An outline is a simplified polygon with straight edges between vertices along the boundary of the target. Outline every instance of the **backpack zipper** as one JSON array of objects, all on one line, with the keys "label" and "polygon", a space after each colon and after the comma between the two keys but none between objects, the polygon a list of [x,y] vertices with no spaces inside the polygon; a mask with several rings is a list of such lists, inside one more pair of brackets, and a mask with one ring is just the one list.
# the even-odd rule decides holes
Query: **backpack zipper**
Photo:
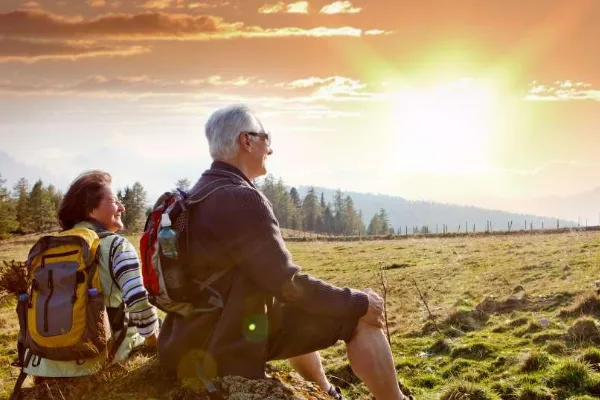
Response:
[{"label": "backpack zipper", "polygon": [[51,258],[55,258],[68,256],[77,254],[80,251],[78,250],[75,250],[67,252],[52,254],[43,256],[41,262],[41,268],[44,268],[46,263],[46,259]]},{"label": "backpack zipper", "polygon": [[49,329],[48,324],[48,308],[49,302],[51,298],[53,295],[53,271],[49,269],[48,274],[48,280],[47,284],[50,291],[49,295],[48,296],[45,301],[44,308],[44,332],[48,332]]}]

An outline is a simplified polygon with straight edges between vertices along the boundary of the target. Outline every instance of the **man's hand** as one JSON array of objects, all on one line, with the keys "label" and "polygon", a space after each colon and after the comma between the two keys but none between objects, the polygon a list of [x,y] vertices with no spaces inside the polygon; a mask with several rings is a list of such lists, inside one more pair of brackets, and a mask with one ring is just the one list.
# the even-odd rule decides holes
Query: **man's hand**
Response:
[{"label": "man's hand", "polygon": [[368,309],[366,314],[362,316],[360,320],[371,325],[375,326],[379,328],[384,328],[384,319],[383,312],[384,308],[383,299],[374,291],[370,287],[362,291],[368,296],[369,304]]},{"label": "man's hand", "polygon": [[155,348],[157,346],[158,332],[155,331],[152,335],[145,338],[144,346],[151,348]]}]

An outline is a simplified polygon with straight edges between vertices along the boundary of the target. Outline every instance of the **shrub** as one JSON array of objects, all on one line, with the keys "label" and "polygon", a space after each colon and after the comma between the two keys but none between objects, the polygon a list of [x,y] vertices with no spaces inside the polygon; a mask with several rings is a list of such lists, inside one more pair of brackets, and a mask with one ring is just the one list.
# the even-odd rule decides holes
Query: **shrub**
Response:
[{"label": "shrub", "polygon": [[545,351],[551,354],[559,355],[563,355],[567,354],[569,350],[564,342],[553,340],[555,341],[550,341],[546,343],[546,344],[543,348]]},{"label": "shrub", "polygon": [[530,353],[529,353],[522,363],[520,370],[523,372],[531,372],[540,370],[546,368],[551,362],[550,357],[544,352],[535,351]]},{"label": "shrub", "polygon": [[600,298],[595,294],[590,294],[584,297],[576,304],[571,307],[564,309],[560,311],[559,316],[563,318],[574,317],[579,317],[585,315],[591,316],[600,317]]},{"label": "shrub", "polygon": [[588,364],[596,371],[600,371],[600,350],[594,347],[595,348],[589,348],[582,354],[578,358],[578,360],[584,362]]},{"label": "shrub", "polygon": [[597,343],[600,339],[600,333],[594,319],[588,317],[584,317],[576,320],[572,326],[568,330],[568,334],[570,339],[576,342],[590,342]]},{"label": "shrub", "polygon": [[454,358],[463,358],[480,360],[488,358],[494,353],[493,349],[488,345],[484,343],[474,343],[472,344],[466,345],[459,347],[453,349],[450,355]]},{"label": "shrub", "polygon": [[417,386],[425,388],[431,389],[444,383],[444,380],[440,377],[434,374],[428,373],[418,376],[410,381],[413,386]]},{"label": "shrub", "polygon": [[541,386],[533,385],[524,385],[519,391],[517,399],[520,400],[552,400],[552,396],[548,389]]},{"label": "shrub", "polygon": [[579,393],[585,391],[586,387],[591,383],[591,378],[593,371],[589,365],[583,362],[571,359],[564,359],[557,363],[552,370],[550,374],[550,381],[553,386],[570,392]]},{"label": "shrub", "polygon": [[429,349],[429,351],[435,354],[447,354],[451,352],[452,348],[450,344],[447,340],[443,339],[438,339]]},{"label": "shrub", "polygon": [[469,382],[456,382],[446,388],[440,397],[440,400],[462,400],[466,399],[473,400],[495,400],[500,398],[497,395],[486,388]]}]

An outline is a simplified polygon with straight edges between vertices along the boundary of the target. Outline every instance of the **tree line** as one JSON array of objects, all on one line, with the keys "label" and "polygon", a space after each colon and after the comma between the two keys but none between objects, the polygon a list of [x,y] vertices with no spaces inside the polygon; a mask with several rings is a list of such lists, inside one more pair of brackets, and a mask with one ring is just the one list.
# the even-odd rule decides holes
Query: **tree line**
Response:
[{"label": "tree line", "polygon": [[[39,178],[32,186],[26,178],[20,178],[11,190],[6,186],[6,181],[0,172],[0,239],[13,234],[21,234],[34,233],[58,229],[57,213],[63,194],[52,184],[47,185]],[[137,182],[118,191],[117,196],[127,210],[121,215],[126,230],[137,231],[142,228],[145,221],[146,205],[146,192],[140,183]]]},{"label": "tree line", "polygon": [[273,206],[274,213],[279,222],[280,227],[324,234],[349,236],[368,235],[386,235],[394,232],[390,225],[387,212],[383,209],[374,215],[366,227],[363,221],[362,210],[357,210],[351,197],[339,189],[334,193],[332,202],[326,202],[323,192],[318,195],[313,186],[309,188],[306,195],[301,198],[296,188],[292,186],[289,190],[281,178],[276,181],[274,177],[269,174],[257,186]]},{"label": "tree line", "polygon": [[[387,212],[383,208],[372,217],[368,225],[363,222],[362,210],[357,210],[351,197],[338,189],[335,193],[331,202],[326,202],[323,192],[318,195],[312,186],[302,199],[296,187],[288,188],[281,178],[276,181],[272,175],[267,175],[257,186],[272,205],[274,213],[282,228],[332,235],[354,236],[363,235],[386,235],[395,232],[390,224]],[[40,232],[58,228],[56,214],[63,195],[53,184],[46,185],[40,178],[31,186],[26,178],[22,178],[10,189],[6,187],[6,181],[0,173],[0,238],[13,234],[20,234]],[[136,232],[141,230],[149,211],[146,191],[140,181],[117,191],[117,196],[125,208],[122,221],[127,231]],[[175,182],[174,188],[189,190],[190,182],[186,179],[181,179]]]}]

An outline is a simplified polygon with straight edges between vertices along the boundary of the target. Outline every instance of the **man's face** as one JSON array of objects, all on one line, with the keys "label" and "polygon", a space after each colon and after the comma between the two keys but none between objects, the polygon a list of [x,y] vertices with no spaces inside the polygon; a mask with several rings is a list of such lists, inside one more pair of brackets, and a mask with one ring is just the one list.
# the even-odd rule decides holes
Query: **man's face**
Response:
[{"label": "man's face", "polygon": [[263,132],[258,132],[253,135],[253,150],[251,154],[253,162],[253,167],[256,177],[264,175],[267,173],[266,163],[267,157],[273,153],[270,143],[271,139],[270,134]]}]

